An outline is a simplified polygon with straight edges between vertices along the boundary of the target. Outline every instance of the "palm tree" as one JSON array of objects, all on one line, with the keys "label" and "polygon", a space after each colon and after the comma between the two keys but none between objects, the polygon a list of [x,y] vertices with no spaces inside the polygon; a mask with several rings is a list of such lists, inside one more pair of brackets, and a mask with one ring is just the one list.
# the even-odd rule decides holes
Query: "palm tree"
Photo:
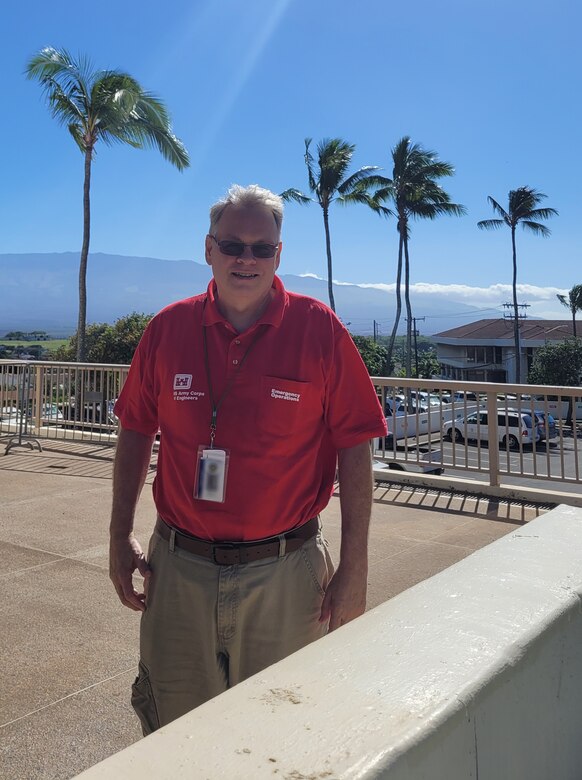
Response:
[{"label": "palm tree", "polygon": [[348,169],[356,146],[339,139],[324,139],[317,146],[317,171],[310,149],[312,139],[308,138],[305,142],[305,162],[307,167],[309,191],[316,197],[312,198],[293,188],[284,191],[280,196],[286,201],[294,201],[304,204],[316,201],[322,207],[326,242],[328,289],[330,307],[335,313],[335,304],[333,292],[332,256],[329,223],[329,208],[332,202],[336,201],[341,204],[358,203],[369,204],[368,188],[376,182],[373,173],[377,170],[377,166],[364,166],[348,176]]},{"label": "palm tree", "polygon": [[577,338],[576,321],[576,313],[582,310],[582,284],[578,284],[573,286],[568,293],[568,295],[557,294],[558,299],[562,305],[569,309],[572,315],[573,333],[574,338]]},{"label": "palm tree", "polygon": [[396,285],[396,315],[388,346],[388,364],[391,364],[394,345],[402,309],[401,291],[403,264],[404,258],[404,286],[407,321],[406,377],[411,375],[412,336],[412,312],[410,300],[410,270],[409,253],[410,219],[434,219],[444,214],[458,216],[465,214],[465,207],[451,202],[450,196],[438,183],[439,179],[454,175],[454,169],[451,164],[439,160],[436,152],[427,150],[417,144],[413,144],[408,136],[403,136],[391,151],[393,164],[392,177],[383,179],[381,186],[374,194],[372,199],[377,211],[382,215],[396,217],[399,240]]},{"label": "palm tree", "polygon": [[493,197],[488,196],[488,200],[494,211],[501,218],[479,221],[477,224],[480,229],[498,229],[506,225],[511,229],[513,268],[512,286],[513,294],[513,306],[514,336],[516,363],[516,383],[521,384],[521,360],[519,318],[519,310],[517,298],[517,265],[516,242],[515,236],[517,225],[521,224],[523,228],[537,235],[548,237],[552,231],[535,220],[545,220],[553,216],[557,216],[558,212],[552,208],[539,208],[539,204],[548,196],[528,186],[523,186],[509,192],[508,199],[508,207],[506,211]]},{"label": "palm tree", "polygon": [[84,158],[83,219],[83,236],[79,272],[79,301],[77,361],[85,360],[86,300],[86,277],[90,238],[90,192],[91,170],[95,147],[99,140],[108,145],[118,142],[137,148],[156,147],[166,159],[181,171],[189,165],[188,154],[182,142],[172,134],[168,112],[160,100],[144,90],[136,80],[126,73],[112,70],[94,71],[88,59],[81,57],[75,60],[66,50],[47,47],[33,56],[26,66],[26,78],[39,81],[44,90],[52,116],[67,127]]}]

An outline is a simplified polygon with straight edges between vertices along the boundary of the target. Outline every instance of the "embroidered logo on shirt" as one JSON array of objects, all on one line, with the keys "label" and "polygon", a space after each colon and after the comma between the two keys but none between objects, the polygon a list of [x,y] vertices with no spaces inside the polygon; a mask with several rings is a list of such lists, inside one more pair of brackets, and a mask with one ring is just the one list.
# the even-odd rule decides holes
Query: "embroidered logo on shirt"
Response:
[{"label": "embroidered logo on shirt", "polygon": [[173,390],[186,390],[190,389],[192,382],[192,374],[175,374],[174,379]]},{"label": "embroidered logo on shirt", "polygon": [[204,397],[205,395],[204,391],[196,390],[191,389],[193,377],[193,374],[180,374],[174,374],[173,387],[173,397],[175,401],[197,401],[200,397]]},{"label": "embroidered logo on shirt", "polygon": [[301,396],[299,393],[295,393],[272,388],[271,391],[271,397],[277,399],[289,401],[299,402]]}]

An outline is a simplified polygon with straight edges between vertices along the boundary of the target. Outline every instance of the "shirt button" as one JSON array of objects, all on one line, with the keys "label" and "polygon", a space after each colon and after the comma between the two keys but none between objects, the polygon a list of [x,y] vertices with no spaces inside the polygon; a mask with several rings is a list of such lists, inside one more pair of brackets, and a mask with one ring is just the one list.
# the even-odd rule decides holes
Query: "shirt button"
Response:
[{"label": "shirt button", "polygon": [[233,362],[233,365],[238,365],[239,361],[236,359],[235,359],[231,362]]},{"label": "shirt button", "polygon": [[233,342],[237,345],[241,345],[239,344],[241,343],[239,339],[235,339],[235,342]]}]

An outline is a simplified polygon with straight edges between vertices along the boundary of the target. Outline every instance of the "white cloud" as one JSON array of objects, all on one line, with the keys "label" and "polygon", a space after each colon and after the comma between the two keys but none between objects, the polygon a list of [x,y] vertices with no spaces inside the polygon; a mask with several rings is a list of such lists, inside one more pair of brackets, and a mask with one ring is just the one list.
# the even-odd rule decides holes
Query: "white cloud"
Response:
[{"label": "white cloud", "polygon": [[[410,285],[411,292],[418,302],[419,296],[431,296],[445,299],[453,305],[457,302],[488,311],[485,317],[503,316],[502,304],[512,301],[512,287],[508,284],[495,284],[484,287],[472,286],[460,284],[443,284],[419,282]],[[567,294],[567,289],[555,287],[544,287],[527,284],[518,284],[517,288],[519,304],[528,304],[527,315],[549,319],[568,319],[568,312],[557,300],[557,294]],[[362,283],[353,286],[376,289],[386,292],[392,296],[395,292],[396,284],[374,283]],[[351,283],[334,280],[334,285],[345,286]],[[500,314],[494,313],[497,308]]]},{"label": "white cloud", "polygon": [[[477,299],[481,302],[485,300],[489,302],[495,299],[505,299],[512,296],[512,286],[505,284],[496,284],[485,287],[476,287],[458,284],[439,284],[418,282],[410,285],[411,292],[417,295],[425,294],[436,295],[441,295],[451,300],[456,299],[466,303],[471,303],[473,299]],[[539,300],[554,300],[557,294],[566,294],[567,290],[554,287],[542,287],[525,284],[517,284],[518,296],[524,299],[530,297]],[[395,291],[396,284],[372,283],[355,285],[364,288],[372,288],[386,291],[391,293]],[[339,282],[333,281],[337,284],[346,284]]]},{"label": "white cloud", "polygon": [[[512,301],[512,286],[508,284],[495,284],[484,287],[459,284],[445,284],[418,282],[410,285],[411,292],[418,302],[419,296],[431,296],[446,299],[453,307],[455,302],[473,306],[484,311],[482,316],[489,317],[503,316],[503,304]],[[528,304],[527,315],[547,319],[569,319],[568,311],[557,301],[557,294],[568,294],[568,289],[555,287],[544,287],[528,284],[517,284],[519,304]],[[376,289],[394,296],[396,283],[363,283],[357,284],[334,279],[334,286],[350,286]],[[307,272],[299,275],[325,281],[326,279],[314,273]]]}]

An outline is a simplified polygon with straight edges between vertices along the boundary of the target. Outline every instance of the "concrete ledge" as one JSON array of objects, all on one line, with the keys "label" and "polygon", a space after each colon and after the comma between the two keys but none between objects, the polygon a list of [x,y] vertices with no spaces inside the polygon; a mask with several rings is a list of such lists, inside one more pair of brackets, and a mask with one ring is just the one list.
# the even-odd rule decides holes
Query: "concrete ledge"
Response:
[{"label": "concrete ledge", "polygon": [[381,778],[393,780],[467,780],[537,780],[579,778],[582,759],[580,728],[582,721],[582,512],[563,505],[508,535],[217,698],[142,741],[78,776],[87,780],[117,777],[165,780],[187,778]]}]

